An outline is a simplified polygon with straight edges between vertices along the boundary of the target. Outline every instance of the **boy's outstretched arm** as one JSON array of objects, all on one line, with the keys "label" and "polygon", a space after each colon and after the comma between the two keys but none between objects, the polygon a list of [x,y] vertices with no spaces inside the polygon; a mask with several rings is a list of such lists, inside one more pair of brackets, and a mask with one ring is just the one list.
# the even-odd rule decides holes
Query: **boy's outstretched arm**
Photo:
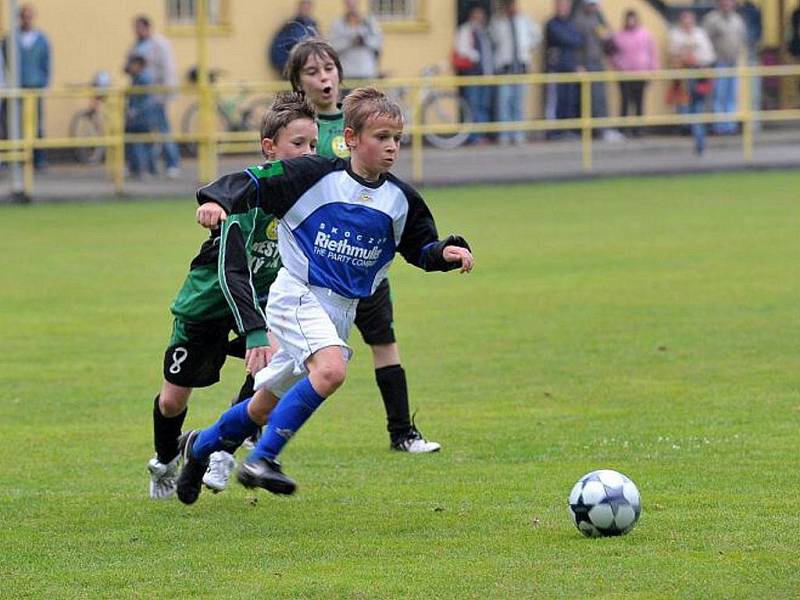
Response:
[{"label": "boy's outstretched arm", "polygon": [[451,234],[445,239],[427,243],[421,248],[418,266],[428,271],[449,271],[458,268],[461,273],[470,272],[474,265],[474,259],[469,245],[463,237]]}]

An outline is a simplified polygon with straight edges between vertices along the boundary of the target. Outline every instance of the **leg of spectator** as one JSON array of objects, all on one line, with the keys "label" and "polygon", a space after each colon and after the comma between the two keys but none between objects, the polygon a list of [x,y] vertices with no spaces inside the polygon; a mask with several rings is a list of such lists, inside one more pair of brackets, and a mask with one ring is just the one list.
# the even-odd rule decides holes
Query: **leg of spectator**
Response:
[{"label": "leg of spectator", "polygon": [[[477,118],[480,111],[479,100],[479,91],[478,86],[463,86],[460,88],[462,96],[468,105],[474,121],[477,121]],[[477,142],[479,138],[478,134],[473,133],[468,136],[467,144],[472,144]]]},{"label": "leg of spectator", "polygon": [[[691,128],[695,145],[695,153],[702,156],[705,150],[705,135],[706,123],[692,123]],[[692,88],[691,95],[689,114],[700,114],[705,112],[706,97],[696,93]],[[694,84],[690,87],[694,88]]]},{"label": "leg of spectator", "polygon": [[[36,116],[37,122],[37,137],[40,138],[44,137],[43,124],[44,115],[43,110],[43,100],[41,96],[37,100],[37,112]],[[44,152],[43,150],[34,150],[34,169],[41,169],[45,168],[46,164]]]},{"label": "leg of spectator", "polygon": [[629,82],[625,81],[619,81],[620,95],[620,116],[624,117],[627,116],[628,99],[629,91]]},{"label": "leg of spectator", "polygon": [[[621,117],[628,117],[628,109],[632,100],[632,93],[631,82],[627,81],[619,81],[620,95],[620,109],[619,113]],[[628,131],[632,128],[625,126],[620,128],[625,131]]]},{"label": "leg of spectator", "polygon": [[[492,117],[491,113],[493,89],[491,86],[479,86],[478,99],[478,104],[479,110],[477,115],[474,115],[474,121],[477,123],[487,123],[491,121]],[[486,133],[481,133],[477,135],[482,143],[487,143],[489,139]]]},{"label": "leg of spectator", "polygon": [[[761,77],[755,76],[750,77],[751,103],[751,111],[757,112],[761,110],[762,82]],[[749,50],[748,65],[758,67],[760,62],[758,52],[754,47]],[[753,120],[753,131],[760,131],[761,127],[761,123],[757,120]]]},{"label": "leg of spectator", "polygon": [[[632,82],[634,107],[636,116],[641,117],[643,116],[644,93],[646,85],[646,81],[637,81]],[[642,126],[638,125],[632,128],[634,135],[639,136],[642,134]]]},{"label": "leg of spectator", "polygon": [[[732,114],[737,111],[737,103],[739,95],[739,77],[731,77],[729,83],[727,102],[727,107],[726,105],[727,112]],[[730,121],[727,126],[727,132],[730,134],[735,134],[738,128],[737,122]]]},{"label": "leg of spectator", "polygon": [[[171,141],[167,141],[162,143],[162,154],[165,166],[168,175],[172,175],[179,166],[180,160],[180,154],[176,143]],[[158,129],[158,133],[167,134],[171,133],[171,129],[168,118],[166,105],[158,102],[156,112]]]},{"label": "leg of spectator", "polygon": [[[497,93],[496,120],[501,123],[508,122],[511,117],[510,105],[513,85],[501,85],[497,87]],[[511,143],[511,136],[509,131],[501,131],[498,135],[498,141],[501,145],[505,145]]]},{"label": "leg of spectator", "polygon": [[[515,85],[514,88],[512,107],[512,120],[516,122],[524,121],[525,113],[524,109],[527,95],[527,85]],[[519,130],[521,131],[515,131],[513,137],[515,143],[520,145],[524,143],[526,138],[526,132]]]},{"label": "leg of spectator", "polygon": [[141,144],[139,143],[131,143],[126,145],[126,153],[129,175],[133,178],[140,178],[142,174],[143,160]]}]

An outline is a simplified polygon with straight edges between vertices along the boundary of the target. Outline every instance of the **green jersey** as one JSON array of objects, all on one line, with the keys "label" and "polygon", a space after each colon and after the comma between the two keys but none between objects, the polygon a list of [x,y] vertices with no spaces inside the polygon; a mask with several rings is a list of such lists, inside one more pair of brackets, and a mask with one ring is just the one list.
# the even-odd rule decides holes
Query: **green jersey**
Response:
[{"label": "green jersey", "polygon": [[197,194],[198,203],[223,200],[230,213],[218,231],[213,232],[191,264],[190,271],[171,307],[172,314],[186,321],[197,322],[233,317],[237,331],[247,337],[247,348],[266,344],[266,322],[262,308],[267,300],[269,288],[281,266],[277,243],[277,219],[259,206],[257,192],[259,175],[263,170],[261,165],[247,168],[236,177],[225,176],[199,190]]},{"label": "green jersey", "polygon": [[344,127],[344,119],[342,111],[335,114],[319,114],[318,118],[319,136],[317,149],[317,153],[321,156],[329,158],[347,158],[351,155],[345,142],[343,133]]}]

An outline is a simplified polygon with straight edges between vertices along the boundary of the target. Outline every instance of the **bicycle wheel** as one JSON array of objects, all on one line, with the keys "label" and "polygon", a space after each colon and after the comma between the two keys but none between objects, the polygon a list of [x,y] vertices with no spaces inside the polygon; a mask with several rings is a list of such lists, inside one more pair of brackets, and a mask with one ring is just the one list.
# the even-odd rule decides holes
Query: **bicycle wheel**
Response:
[{"label": "bicycle wheel", "polygon": [[[181,119],[181,133],[186,134],[196,134],[200,131],[199,118],[199,105],[195,103],[189,106],[185,111]],[[182,156],[192,158],[196,157],[198,152],[198,146],[197,142],[191,141],[186,141],[179,144],[179,148]],[[218,110],[215,111],[216,119],[216,131],[230,131],[232,128],[227,120]]]},{"label": "bicycle wheel", "polygon": [[249,131],[260,132],[262,121],[266,113],[272,105],[273,99],[265,96],[254,99],[246,104],[242,110],[241,115],[241,131]]},{"label": "bicycle wheel", "polygon": [[[69,127],[69,136],[77,139],[91,137],[99,137],[104,134],[104,130],[102,118],[99,112],[93,109],[85,109],[78,112],[72,117]],[[72,149],[72,155],[77,162],[84,164],[97,164],[103,161],[105,157],[105,148],[102,146],[81,146]]]},{"label": "bicycle wheel", "polygon": [[[473,122],[473,118],[470,107],[463,97],[454,92],[433,93],[425,102],[423,106],[423,121],[425,125],[436,124],[469,124]],[[469,137],[470,133],[460,129],[453,133],[430,133],[425,135],[425,140],[433,146],[440,149],[454,149],[464,144]]]}]

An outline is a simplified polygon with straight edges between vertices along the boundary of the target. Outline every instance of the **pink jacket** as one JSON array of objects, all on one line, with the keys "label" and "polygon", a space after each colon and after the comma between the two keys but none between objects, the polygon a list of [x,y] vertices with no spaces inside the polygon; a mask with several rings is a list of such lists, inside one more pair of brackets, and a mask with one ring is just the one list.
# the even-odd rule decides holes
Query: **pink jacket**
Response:
[{"label": "pink jacket", "polygon": [[618,51],[610,59],[615,69],[623,71],[638,71],[657,70],[659,66],[659,61],[654,40],[649,31],[640,26],[632,30],[621,30],[612,37]]}]

